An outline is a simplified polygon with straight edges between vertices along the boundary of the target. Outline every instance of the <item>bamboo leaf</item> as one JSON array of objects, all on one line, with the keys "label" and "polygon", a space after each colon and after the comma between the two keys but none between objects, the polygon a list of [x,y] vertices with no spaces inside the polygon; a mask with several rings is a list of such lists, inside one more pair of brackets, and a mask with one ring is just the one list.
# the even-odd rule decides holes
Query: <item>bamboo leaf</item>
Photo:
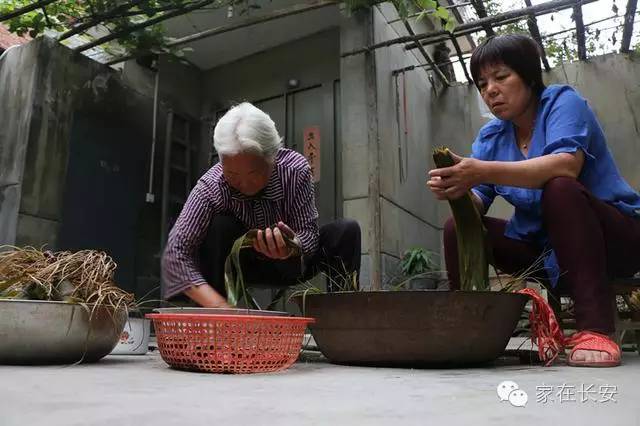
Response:
[{"label": "bamboo leaf", "polygon": [[[460,290],[485,290],[489,289],[488,268],[488,260],[486,240],[486,233],[481,216],[474,205],[470,192],[460,198],[449,201],[456,226],[456,235],[458,246],[458,250],[460,278]],[[449,150],[443,147],[435,149],[433,154],[434,162],[438,168],[452,167],[454,163]]]},{"label": "bamboo leaf", "polygon": [[[253,229],[240,237],[235,241],[230,252],[225,261],[224,277],[228,303],[232,306],[237,306],[241,299],[243,298],[248,308],[257,309],[261,309],[255,300],[248,291],[245,281],[240,260],[240,253],[242,249],[252,248],[257,236],[257,230]],[[301,256],[301,249],[297,243],[286,236],[284,236],[285,243],[288,247],[290,251],[290,256]]]}]

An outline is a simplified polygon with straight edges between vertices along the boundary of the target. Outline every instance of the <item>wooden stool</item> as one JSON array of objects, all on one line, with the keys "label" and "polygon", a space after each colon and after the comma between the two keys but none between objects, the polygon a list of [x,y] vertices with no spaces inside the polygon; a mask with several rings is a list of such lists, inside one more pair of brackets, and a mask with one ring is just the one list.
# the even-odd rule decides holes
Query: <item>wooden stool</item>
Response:
[{"label": "wooden stool", "polygon": [[[614,307],[615,315],[614,319],[615,323],[615,340],[620,346],[627,332],[633,333],[637,351],[640,355],[640,310],[634,308],[629,302],[629,298],[634,291],[640,291],[640,278],[628,278],[624,279],[615,279],[611,281],[612,291],[612,303]],[[555,299],[553,296],[549,298],[549,302],[555,312],[561,327],[565,330],[568,329],[575,329],[575,319],[571,312],[562,311],[560,297],[571,297],[566,294],[560,294],[554,293]],[[630,310],[629,312],[621,311],[618,309],[617,296],[622,296]]]},{"label": "wooden stool", "polygon": [[[615,318],[615,335],[617,343],[621,344],[627,331],[635,334],[636,349],[640,355],[640,310],[633,307],[629,302],[629,298],[634,291],[640,291],[640,278],[633,278],[629,279],[618,279],[611,282],[614,296],[613,301],[616,313]],[[616,296],[621,295],[629,308],[629,312],[620,312],[618,309]]]}]

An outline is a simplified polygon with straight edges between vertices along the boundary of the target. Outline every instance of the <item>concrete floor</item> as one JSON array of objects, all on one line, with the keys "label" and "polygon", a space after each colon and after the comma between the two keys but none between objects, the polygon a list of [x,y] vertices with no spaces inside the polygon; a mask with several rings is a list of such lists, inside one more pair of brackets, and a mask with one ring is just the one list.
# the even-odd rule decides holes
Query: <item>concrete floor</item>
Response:
[{"label": "concrete floor", "polygon": [[[467,369],[390,369],[338,366],[330,364],[311,353],[287,371],[274,374],[246,375],[219,375],[182,372],[168,368],[155,351],[146,356],[109,356],[97,364],[60,367],[28,367],[0,366],[0,426],[106,426],[151,425],[155,426],[244,425],[473,425],[586,425],[627,426],[640,425],[640,356],[636,353],[625,353],[622,367],[610,369],[569,368],[562,365],[547,368],[502,361],[493,366]],[[506,380],[514,381],[528,394],[529,400],[525,407],[515,407],[508,401],[500,402],[496,392],[498,384]],[[538,386],[550,386],[555,395],[565,385],[563,402],[557,395],[545,404],[535,400],[544,391]],[[580,394],[581,386],[590,387],[596,392]],[[611,396],[616,402],[598,402]],[[589,402],[580,402],[581,397],[589,397]]]}]

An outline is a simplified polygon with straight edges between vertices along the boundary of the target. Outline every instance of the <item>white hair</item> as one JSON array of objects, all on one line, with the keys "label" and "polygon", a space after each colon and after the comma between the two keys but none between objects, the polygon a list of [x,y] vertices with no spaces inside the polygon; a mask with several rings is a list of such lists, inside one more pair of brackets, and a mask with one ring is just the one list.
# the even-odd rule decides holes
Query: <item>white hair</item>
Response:
[{"label": "white hair", "polygon": [[219,120],[214,129],[214,146],[220,157],[242,153],[250,153],[262,156],[272,162],[281,146],[281,138],[273,121],[270,116],[250,103],[244,102],[233,107]]}]

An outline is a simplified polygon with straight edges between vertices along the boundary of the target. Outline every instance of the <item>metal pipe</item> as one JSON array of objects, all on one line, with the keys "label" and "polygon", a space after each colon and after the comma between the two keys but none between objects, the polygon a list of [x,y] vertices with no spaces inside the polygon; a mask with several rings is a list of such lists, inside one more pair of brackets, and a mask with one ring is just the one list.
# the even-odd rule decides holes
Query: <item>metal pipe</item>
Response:
[{"label": "metal pipe", "polygon": [[167,115],[166,132],[163,171],[161,217],[161,249],[164,250],[169,232],[169,219],[171,202],[170,197],[170,176],[172,135],[173,131],[173,111],[169,110]]},{"label": "metal pipe", "polygon": [[[427,40],[424,40],[420,42],[423,46],[445,41],[452,37],[449,35]],[[541,35],[541,39],[551,38],[565,33],[575,31],[575,27],[543,35]],[[601,19],[588,23],[584,24],[585,27],[608,21],[613,19],[620,18],[617,14],[609,17]],[[465,36],[472,34],[480,30],[471,29],[455,35],[456,37]],[[522,19],[520,16],[506,21],[501,22],[501,25],[516,22]],[[409,45],[405,46],[405,50],[411,50],[417,48],[417,42]],[[613,27],[608,27],[602,30],[621,27],[625,24],[621,24]],[[636,11],[636,15],[640,13]]]},{"label": "metal pipe", "polygon": [[154,201],[153,185],[154,181],[155,155],[155,151],[157,139],[157,115],[158,105],[159,83],[159,68],[155,75],[154,98],[153,104],[152,133],[152,142],[150,158],[150,163],[149,178],[148,191],[146,195],[146,202],[153,203]]},{"label": "metal pipe", "polygon": [[[488,15],[485,7],[482,0],[472,0],[471,3],[479,18],[486,18]],[[495,32],[492,27],[490,23],[482,25],[488,37],[489,36],[494,36]]]},{"label": "metal pipe", "polygon": [[581,60],[586,60],[587,56],[586,47],[585,33],[585,29],[583,21],[582,10],[582,5],[580,0],[573,8],[573,17],[575,21],[576,25],[577,46],[578,50],[578,58]]},{"label": "metal pipe", "polygon": [[621,47],[620,51],[624,53],[628,53],[632,36],[637,5],[637,0],[628,0],[625,16],[623,34],[622,40]]},{"label": "metal pipe", "polygon": [[[527,19],[527,23],[529,31],[534,39],[538,44],[541,50],[541,59],[543,63],[545,70],[548,72],[551,68],[547,58],[546,52],[543,44],[541,35],[539,29],[535,16],[529,16],[529,19]],[[524,0],[527,7],[532,6],[531,0]]]},{"label": "metal pipe", "polygon": [[469,74],[464,59],[462,50],[456,38],[452,34],[451,36],[451,41],[453,45],[459,60],[468,83],[473,84],[473,80]]},{"label": "metal pipe", "polygon": [[[535,16],[547,14],[574,6],[577,0],[553,0],[548,2],[542,3],[531,7],[510,11],[470,22],[460,25],[452,32],[444,30],[410,36],[404,36],[367,46],[341,54],[341,58],[360,54],[370,52],[379,48],[386,47],[400,43],[418,42],[425,39],[444,35],[448,38],[450,33],[456,36],[463,35],[464,31],[476,32],[483,29],[483,25],[488,23],[492,24],[501,25],[506,21],[515,19],[518,20],[527,15],[532,14]],[[585,0],[578,3],[585,4],[595,2],[596,0]]]},{"label": "metal pipe", "polygon": [[395,107],[397,130],[397,149],[399,169],[399,179],[400,183],[404,182],[404,174],[402,148],[402,133],[400,117],[400,93],[398,81],[398,73],[391,75],[394,80],[395,92]]},{"label": "metal pipe", "polygon": [[[443,8],[449,10],[454,9],[458,9],[456,8],[467,6],[473,4],[470,2],[464,2],[446,6],[440,6]],[[420,16],[424,12],[419,12],[421,13],[415,13],[407,16],[407,20],[408,19],[414,18]],[[390,24],[403,21],[402,17],[397,19],[386,22]],[[436,9],[426,10],[427,13],[434,12],[435,10]]]},{"label": "metal pipe", "polygon": [[[447,87],[452,85],[447,78],[437,65],[436,65],[434,61],[431,57],[426,51],[423,46],[419,45],[418,49],[429,65],[431,65],[433,70],[436,74],[440,80],[443,85]],[[405,19],[404,24],[409,34],[414,35],[415,37],[415,33],[408,22]]]}]

